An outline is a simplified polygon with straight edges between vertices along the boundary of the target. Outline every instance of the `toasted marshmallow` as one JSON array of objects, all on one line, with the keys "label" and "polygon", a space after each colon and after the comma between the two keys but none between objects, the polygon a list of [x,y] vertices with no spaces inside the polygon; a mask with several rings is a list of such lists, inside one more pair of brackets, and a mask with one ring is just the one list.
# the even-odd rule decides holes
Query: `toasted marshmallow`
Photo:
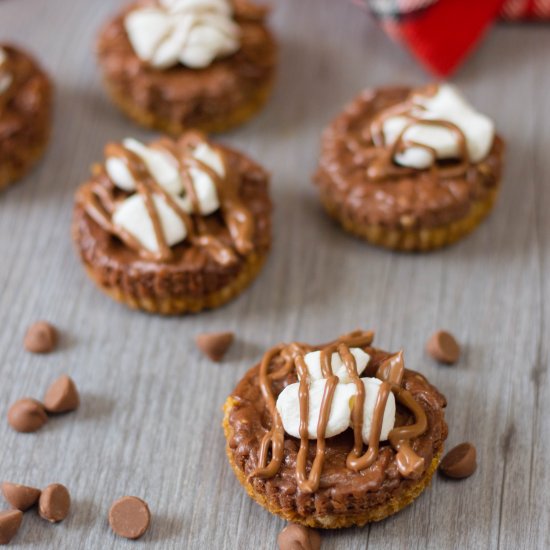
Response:
[{"label": "toasted marshmallow", "polygon": [[[323,378],[320,359],[321,355],[321,351],[314,351],[306,354],[304,358],[308,371],[308,375],[311,380],[319,380]],[[346,368],[339,354],[336,352],[332,354],[331,363],[332,372],[337,376],[341,382],[349,382],[351,381]],[[360,348],[350,348],[350,352],[355,357],[357,371],[359,376],[364,371],[371,357]]]},{"label": "toasted marshmallow", "polygon": [[[355,391],[354,384],[339,384],[335,388],[325,435],[327,438],[335,436],[343,432],[349,427],[351,407],[350,403]],[[289,435],[299,438],[300,416],[299,391],[299,383],[289,384],[279,395],[276,404],[277,409],[281,417],[284,429]],[[308,439],[316,439],[321,405],[327,379],[313,381],[309,387]]]},{"label": "toasted marshmallow", "polygon": [[[181,207],[188,213],[192,213],[193,207],[190,197],[186,196],[179,197],[184,191],[177,160],[167,151],[146,146],[137,140],[128,138],[122,141],[125,148],[134,153],[144,162],[151,175],[165,191],[181,199]],[[191,167],[189,171],[200,207],[200,214],[208,215],[219,209],[220,203],[216,186],[209,173],[199,167]],[[115,157],[109,157],[106,161],[105,165],[107,173],[115,185],[125,191],[131,192],[136,190],[135,181],[126,164],[122,159]],[[222,157],[216,150],[206,143],[199,143],[191,154],[221,177],[225,176],[225,169]]]},{"label": "toasted marshmallow", "polygon": [[4,93],[10,86],[13,80],[12,75],[6,71],[4,66],[7,61],[7,55],[6,51],[2,48],[0,48],[0,94]]},{"label": "toasted marshmallow", "polygon": [[169,68],[180,63],[195,70],[209,66],[215,59],[235,53],[240,48],[239,27],[233,19],[231,5],[228,0],[163,0],[158,7],[145,7],[130,11],[123,22],[130,42],[138,57],[159,69]]},{"label": "toasted marshmallow", "polygon": [[[166,151],[150,148],[138,141],[132,138],[125,138],[122,143],[125,148],[134,153],[144,162],[147,168],[157,183],[169,193],[174,194],[182,193],[183,187],[179,173],[177,161]],[[135,191],[136,187],[132,176],[122,159],[111,157],[106,160],[106,169],[108,174],[117,186],[126,191]]]},{"label": "toasted marshmallow", "polygon": [[[190,169],[190,173],[200,207],[200,213],[203,215],[208,215],[214,212],[220,207],[220,203],[216,186],[210,175],[206,171],[194,167]],[[199,143],[192,152],[193,157],[212,169],[218,176],[225,177],[225,167],[220,154],[206,143]],[[192,210],[192,204],[189,197],[185,197],[186,208],[190,211]]]},{"label": "toasted marshmallow", "polygon": [[[472,162],[479,162],[488,155],[494,140],[494,125],[491,119],[475,110],[460,94],[453,86],[446,84],[438,85],[437,92],[432,96],[417,94],[413,96],[411,114],[422,120],[442,120],[452,123],[461,130],[464,135],[469,156]],[[434,164],[436,159],[449,159],[456,158],[460,155],[459,140],[456,132],[442,126],[419,123],[411,124],[402,137],[404,142],[413,142],[420,145],[414,145],[395,155],[394,160],[401,165],[419,169],[424,169]],[[410,121],[406,117],[398,115],[384,120],[383,129],[385,141],[388,145],[393,145]]]},{"label": "toasted marshmallow", "polygon": [[220,154],[207,143],[205,142],[200,142],[194,149],[192,153],[193,157],[208,166],[221,177],[224,177],[226,173],[224,164]]},{"label": "toasted marshmallow", "polygon": [[[156,237],[152,220],[147,210],[144,197],[138,194],[134,194],[123,201],[117,206],[112,218],[114,223],[127,231],[137,239],[149,252],[159,252],[160,248]],[[167,244],[171,246],[184,240],[187,234],[186,227],[182,220],[173,209],[163,198],[157,195],[152,195],[153,202],[160,220],[163,233]],[[182,206],[183,201],[175,195],[172,199]]]},{"label": "toasted marshmallow", "polygon": [[[365,387],[365,397],[363,413],[363,418],[362,437],[364,442],[368,443],[372,425],[373,416],[378,395],[382,382],[376,378],[363,378],[362,381]],[[383,417],[380,437],[380,441],[387,440],[390,432],[393,428],[395,424],[396,405],[393,393],[390,391],[387,399]]]},{"label": "toasted marshmallow", "polygon": [[[334,392],[325,437],[330,438],[343,432],[351,426],[351,413],[356,396],[357,390],[355,383],[345,383],[339,382]],[[276,407],[281,417],[285,432],[292,436],[299,438],[300,414],[299,389],[299,382],[287,386],[278,396]],[[376,403],[382,382],[376,378],[362,378],[361,380],[365,388],[362,434],[363,441],[368,444],[371,431]],[[309,391],[308,439],[317,439],[317,432],[321,405],[327,381],[325,378],[311,382]],[[389,435],[395,424],[396,406],[394,394],[390,391],[387,398],[381,426],[380,441],[387,440]]]}]

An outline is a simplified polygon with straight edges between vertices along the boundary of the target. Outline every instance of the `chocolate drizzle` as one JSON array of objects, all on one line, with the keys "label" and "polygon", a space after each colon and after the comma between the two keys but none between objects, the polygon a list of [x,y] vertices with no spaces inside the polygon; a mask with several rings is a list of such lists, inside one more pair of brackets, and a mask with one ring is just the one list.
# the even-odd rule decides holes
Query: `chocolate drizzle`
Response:
[{"label": "chocolate drizzle", "polygon": [[[420,170],[418,169],[399,165],[395,161],[395,156],[404,152],[407,148],[416,147],[427,150],[435,160],[429,168],[442,178],[457,177],[465,174],[470,164],[470,160],[466,138],[462,130],[450,121],[438,119],[424,119],[415,113],[428,111],[425,107],[413,101],[416,96],[429,97],[437,94],[437,85],[430,85],[423,88],[412,90],[405,101],[391,106],[381,111],[374,116],[367,131],[373,146],[369,151],[369,161],[367,169],[367,176],[374,181],[410,175]],[[459,152],[458,157],[458,163],[448,164],[437,163],[436,151],[431,147],[425,144],[406,139],[405,135],[410,128],[419,125],[434,126],[448,129],[456,135]],[[406,118],[408,121],[391,146],[386,143],[383,130],[384,122],[389,119],[397,116]]]},{"label": "chocolate drizzle", "polygon": [[[257,468],[251,473],[250,477],[270,478],[276,475],[280,468],[284,452],[284,430],[281,418],[276,408],[276,401],[272,388],[272,382],[286,377],[294,368],[299,378],[300,434],[300,446],[296,462],[296,477],[299,489],[306,493],[313,493],[319,488],[325,457],[326,440],[325,435],[338,378],[332,371],[331,358],[334,351],[339,354],[356,389],[351,415],[354,444],[346,460],[346,468],[358,472],[371,466],[378,456],[383,417],[389,393],[393,392],[398,402],[412,412],[415,423],[392,429],[389,435],[389,442],[396,452],[396,460],[399,473],[405,478],[418,479],[425,469],[424,459],[415,453],[411,445],[411,440],[423,434],[427,429],[427,417],[423,409],[402,385],[404,371],[403,354],[399,352],[387,358],[377,369],[376,376],[382,383],[379,389],[374,411],[367,449],[364,455],[362,435],[365,387],[359,376],[355,359],[349,348],[370,346],[374,336],[372,332],[355,331],[326,344],[314,347],[298,343],[277,346],[267,351],[261,362],[259,375],[261,391],[271,417],[271,428],[264,436],[261,442]],[[319,348],[321,370],[326,383],[321,405],[317,428],[317,445],[315,457],[308,475],[306,471],[309,444],[308,433],[309,401],[309,385],[307,368],[304,358],[305,354]],[[279,355],[285,360],[282,365],[270,373],[270,364]],[[268,463],[269,450],[272,457]]]},{"label": "chocolate drizzle", "polygon": [[[174,198],[155,179],[142,159],[119,143],[109,143],[105,148],[105,156],[119,159],[124,162],[134,180],[137,192],[143,197],[146,208],[152,222],[159,251],[150,251],[136,238],[122,227],[113,222],[112,218],[117,206],[117,190],[113,185],[109,187],[99,184],[82,187],[77,194],[77,202],[83,205],[87,214],[105,230],[117,237],[129,248],[137,251],[142,258],[159,262],[170,261],[173,257],[173,252],[167,243],[153,198],[157,196],[167,204],[181,220],[185,226],[187,233],[186,239],[193,245],[204,248],[211,258],[220,265],[230,265],[236,263],[238,254],[246,255],[254,247],[252,242],[254,227],[252,214],[239,198],[236,177],[230,165],[225,160],[223,151],[211,144],[208,145],[217,151],[223,162],[225,176],[221,177],[209,166],[192,155],[193,148],[207,139],[200,132],[188,132],[176,141],[163,137],[149,147],[167,152],[178,162],[179,172],[186,194],[189,198],[192,206],[192,214],[187,213]],[[232,241],[232,245],[225,244],[220,238],[209,234],[205,218],[201,214],[200,205],[190,172],[194,168],[207,173],[215,185],[220,204],[220,212]],[[104,172],[104,168],[100,166],[99,171]]]}]

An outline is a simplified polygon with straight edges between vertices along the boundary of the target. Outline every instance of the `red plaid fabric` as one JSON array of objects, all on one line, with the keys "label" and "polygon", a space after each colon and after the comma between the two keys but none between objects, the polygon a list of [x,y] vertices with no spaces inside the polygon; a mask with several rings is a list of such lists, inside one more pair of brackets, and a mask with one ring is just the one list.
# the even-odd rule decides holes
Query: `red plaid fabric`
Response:
[{"label": "red plaid fabric", "polygon": [[416,58],[432,72],[440,76],[447,76],[460,64],[475,46],[490,26],[499,16],[507,20],[536,19],[550,19],[550,0],[354,0],[360,4],[366,6],[390,36],[407,47]]},{"label": "red plaid fabric", "polygon": [[510,20],[531,20],[550,19],[550,0],[505,0],[503,3],[500,14],[503,19]]}]

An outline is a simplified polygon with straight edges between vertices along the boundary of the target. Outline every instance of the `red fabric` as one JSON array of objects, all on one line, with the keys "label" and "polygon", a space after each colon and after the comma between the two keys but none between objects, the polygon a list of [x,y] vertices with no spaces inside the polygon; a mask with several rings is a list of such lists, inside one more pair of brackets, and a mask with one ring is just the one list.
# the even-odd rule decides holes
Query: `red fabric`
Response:
[{"label": "red fabric", "polygon": [[404,44],[417,59],[430,71],[441,77],[449,75],[467,56],[473,49],[493,22],[499,17],[510,20],[531,19],[550,19],[550,0],[363,0],[384,29],[397,41]]},{"label": "red fabric", "polygon": [[411,52],[426,66],[432,71],[441,76],[448,75],[467,55],[473,48],[496,17],[502,5],[502,0],[441,0],[431,6],[397,23],[391,20],[383,22],[383,26],[396,38],[401,42],[405,43]]}]

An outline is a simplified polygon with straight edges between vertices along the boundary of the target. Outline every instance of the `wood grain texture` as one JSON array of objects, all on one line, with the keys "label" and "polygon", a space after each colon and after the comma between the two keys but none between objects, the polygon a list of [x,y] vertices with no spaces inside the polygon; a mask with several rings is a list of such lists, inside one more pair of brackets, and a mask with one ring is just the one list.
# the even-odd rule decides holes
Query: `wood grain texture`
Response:
[{"label": "wood grain texture", "polygon": [[[549,339],[550,259],[550,111],[549,30],[544,26],[499,26],[454,79],[476,106],[494,117],[509,146],[503,193],[493,215],[472,237],[445,251],[419,256],[394,254],[372,248],[342,232],[321,213],[310,179],[315,167],[321,129],[365,85],[425,82],[427,76],[361,12],[343,0],[277,0],[272,22],[281,42],[280,73],[275,95],[265,111],[247,126],[224,137],[227,142],[250,153],[272,171],[276,218],[274,250],[262,276],[244,295],[223,309],[185,318],[167,319],[131,312],[105,298],[87,280],[73,252],[69,232],[73,192],[108,139],[151,136],[123,118],[105,98],[92,51],[96,30],[117,3],[71,0],[1,0],[0,37],[14,39],[37,53],[57,84],[55,129],[48,155],[28,178],[0,196],[0,478],[40,486],[57,481],[68,485],[75,500],[70,518],[54,527],[29,512],[12,548],[98,549],[125,548],[271,549],[283,524],[248,499],[225,462],[220,407],[241,375],[260,357],[263,348],[282,340],[322,341],[359,326],[376,329],[378,345],[390,349],[405,348],[407,365],[423,372],[448,396],[449,446],[470,439],[478,448],[479,469],[473,477],[460,483],[435,478],[431,488],[411,507],[379,525],[323,535],[323,549],[549,549],[550,425]],[[4,416],[10,403],[26,394],[40,398],[50,381],[63,372],[73,376],[82,392],[82,408],[75,414],[54,419],[37,435],[16,434],[9,429]],[[113,537],[106,520],[109,504],[124,493],[146,498],[154,515],[151,531],[137,544]],[[46,317],[63,329],[61,350],[41,358],[24,352],[21,341],[28,323]],[[465,346],[461,364],[452,368],[436,366],[423,352],[424,343],[434,329],[443,327],[453,331]],[[223,365],[212,364],[193,348],[193,335],[204,331],[235,330],[239,338]]]}]

